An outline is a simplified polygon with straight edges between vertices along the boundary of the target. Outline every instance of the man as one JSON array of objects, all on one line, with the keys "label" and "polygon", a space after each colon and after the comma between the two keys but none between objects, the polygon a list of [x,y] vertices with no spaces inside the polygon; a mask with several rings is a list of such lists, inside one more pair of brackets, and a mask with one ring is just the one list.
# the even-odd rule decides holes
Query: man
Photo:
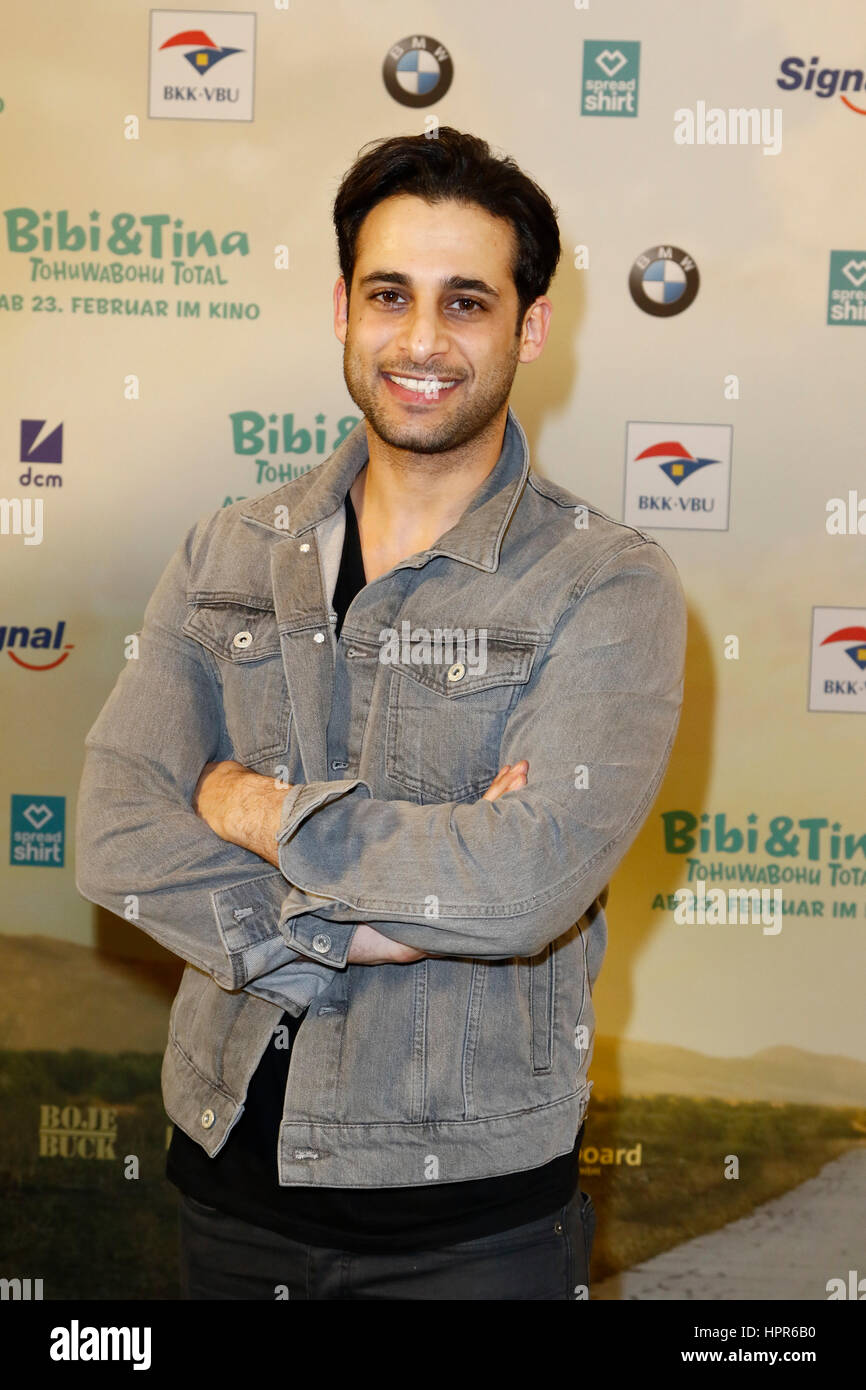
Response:
[{"label": "man", "polygon": [[165,572],[146,610],[138,660],[129,662],[89,735],[78,816],[78,883],[82,894],[120,914],[134,894],[140,927],[188,962],[172,1013],[163,1070],[164,1105],[175,1126],[167,1172],[181,1190],[182,1281],[188,1298],[585,1299],[595,1214],[577,1179],[594,1025],[591,991],[605,950],[607,883],[647,817],[671,753],[681,706],[686,613],[678,575],[662,547],[531,471],[525,435],[507,403],[517,366],[541,356],[551,319],[547,290],[561,252],[555,213],[546,195],[510,160],[495,158],[482,140],[445,127],[437,135],[379,141],[345,176],[333,207],[341,267],[333,301],[347,387],[365,417],[318,468],[265,496],[227,508],[194,526]]}]

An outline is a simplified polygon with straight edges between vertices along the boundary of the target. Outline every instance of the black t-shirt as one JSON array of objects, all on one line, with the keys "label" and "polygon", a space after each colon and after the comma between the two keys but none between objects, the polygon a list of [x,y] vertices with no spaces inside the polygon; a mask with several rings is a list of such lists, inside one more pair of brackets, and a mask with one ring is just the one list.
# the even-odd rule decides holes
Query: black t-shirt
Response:
[{"label": "black t-shirt", "polygon": [[[180,1129],[175,1126],[167,1157],[167,1177],[183,1192],[205,1204],[306,1244],[361,1252],[420,1249],[469,1240],[533,1221],[560,1208],[570,1200],[579,1183],[579,1153],[583,1128],[577,1136],[573,1150],[540,1167],[490,1178],[398,1188],[376,1189],[279,1186],[277,1152],[292,1046],[307,1012],[298,1017],[285,1012],[281,1020],[288,1032],[289,1046],[282,1046],[287,1031],[277,1028],[249,1084],[245,1108],[218,1155],[212,1158]],[[366,582],[356,516],[348,493],[346,497],[346,533],[333,603],[337,614],[337,637],[350,602]]]}]

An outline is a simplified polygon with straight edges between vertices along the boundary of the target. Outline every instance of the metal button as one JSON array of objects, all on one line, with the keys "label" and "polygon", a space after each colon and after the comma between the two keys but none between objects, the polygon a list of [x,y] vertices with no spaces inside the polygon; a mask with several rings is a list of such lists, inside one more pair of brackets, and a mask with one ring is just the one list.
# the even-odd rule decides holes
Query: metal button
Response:
[{"label": "metal button", "polygon": [[236,634],[233,639],[232,645],[237,648],[241,649],[246,648],[252,643],[253,639],[252,634],[248,631],[241,631]]},{"label": "metal button", "polygon": [[562,1224],[559,1220],[555,1223],[554,1230],[556,1234],[561,1234],[563,1230]]},{"label": "metal button", "polygon": [[212,1127],[215,1122],[215,1116],[213,1110],[208,1108],[202,1112],[201,1119],[201,1124],[203,1128],[208,1129]]},{"label": "metal button", "polygon": [[317,935],[313,938],[312,945],[314,950],[319,953],[324,954],[330,950],[331,946],[331,939],[329,935],[322,933]]},{"label": "metal button", "polygon": [[301,543],[300,548],[301,552],[305,553],[310,550],[310,543]]},{"label": "metal button", "polygon": [[316,632],[314,636],[313,640],[318,643],[324,642],[325,638],[324,634],[321,632]]},{"label": "metal button", "polygon": [[465,665],[461,662],[455,662],[448,670],[447,675],[447,679],[453,683],[462,679],[465,673]]}]

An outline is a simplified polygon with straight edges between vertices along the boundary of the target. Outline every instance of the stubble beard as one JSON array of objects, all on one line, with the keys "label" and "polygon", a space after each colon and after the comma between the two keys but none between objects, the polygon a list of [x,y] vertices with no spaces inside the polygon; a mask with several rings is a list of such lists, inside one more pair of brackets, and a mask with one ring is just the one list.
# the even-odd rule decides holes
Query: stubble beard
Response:
[{"label": "stubble beard", "polygon": [[417,420],[407,418],[401,423],[395,422],[400,403],[383,395],[387,390],[377,368],[366,367],[346,338],[343,356],[343,373],[348,392],[374,431],[385,444],[417,455],[436,455],[456,450],[482,435],[509,397],[518,363],[519,344],[516,339],[512,350],[485,381],[483,389],[470,396],[465,383],[452,389],[466,393],[453,410],[445,403],[441,419],[435,418],[432,411]]}]

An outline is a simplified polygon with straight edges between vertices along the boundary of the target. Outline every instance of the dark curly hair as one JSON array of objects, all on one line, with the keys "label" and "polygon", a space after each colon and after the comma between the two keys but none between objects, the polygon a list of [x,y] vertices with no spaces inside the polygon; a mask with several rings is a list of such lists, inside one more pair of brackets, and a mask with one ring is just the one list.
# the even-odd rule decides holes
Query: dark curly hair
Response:
[{"label": "dark curly hair", "polygon": [[398,194],[412,194],[432,204],[449,199],[465,205],[478,205],[494,216],[508,220],[514,229],[516,248],[511,271],[518,298],[517,335],[520,331],[525,313],[537,297],[546,293],[562,252],[555,208],[543,190],[521,170],[512,157],[495,157],[485,140],[444,125],[432,139],[424,135],[387,137],[363,147],[358,158],[344,176],[332,207],[340,269],[350,293],[359,231],[366,215],[381,201]]}]

